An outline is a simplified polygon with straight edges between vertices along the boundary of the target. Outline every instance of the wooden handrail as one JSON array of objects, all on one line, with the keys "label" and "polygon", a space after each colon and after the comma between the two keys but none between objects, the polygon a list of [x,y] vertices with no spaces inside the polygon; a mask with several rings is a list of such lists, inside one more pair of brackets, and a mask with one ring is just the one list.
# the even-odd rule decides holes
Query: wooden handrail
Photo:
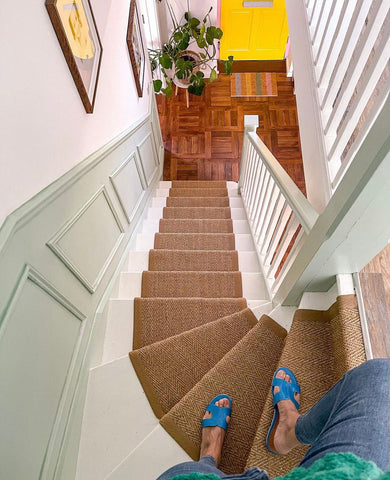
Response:
[{"label": "wooden handrail", "polygon": [[262,161],[278,186],[291,208],[294,212],[299,220],[306,234],[309,233],[312,229],[319,216],[317,212],[286,172],[255,132],[248,132],[248,138],[251,144],[259,155]]}]

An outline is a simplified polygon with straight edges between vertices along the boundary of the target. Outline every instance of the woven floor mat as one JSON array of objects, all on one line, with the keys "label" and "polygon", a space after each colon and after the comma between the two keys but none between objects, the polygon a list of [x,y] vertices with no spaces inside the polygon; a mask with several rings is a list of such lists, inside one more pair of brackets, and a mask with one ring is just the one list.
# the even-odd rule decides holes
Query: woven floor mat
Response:
[{"label": "woven floor mat", "polygon": [[[301,399],[300,412],[304,413],[326,393],[346,371],[343,353],[350,339],[342,346],[340,327],[344,313],[340,314],[339,307],[346,303],[350,307],[354,299],[339,297],[338,301],[327,311],[305,310],[297,310],[278,366],[286,366],[294,372],[301,387]],[[271,477],[285,474],[300,463],[308,447],[300,447],[295,449],[286,456],[276,456],[269,453],[265,446],[266,435],[273,416],[272,395],[269,393],[259,426],[246,467],[258,466],[266,470]],[[358,351],[358,358],[354,358],[352,366],[356,366],[364,360],[361,355],[362,344]],[[347,313],[348,321],[344,324],[345,328],[352,327],[351,337],[355,336],[355,327],[349,322],[351,314]],[[334,346],[335,342],[339,344],[335,350]],[[351,316],[356,318],[356,312]]]},{"label": "woven floor mat", "polygon": [[208,251],[210,250],[166,250],[158,249],[149,251],[149,270],[152,271],[238,271],[238,255],[237,251],[231,250],[226,251],[220,250]]},{"label": "woven floor mat", "polygon": [[231,219],[231,209],[228,207],[163,207],[163,218],[168,219],[176,218],[177,219]]},{"label": "woven floor mat", "polygon": [[161,219],[159,223],[159,232],[162,233],[233,233],[233,223],[231,219]]},{"label": "woven floor mat", "polygon": [[169,196],[172,197],[228,197],[228,192],[227,188],[203,188],[199,189],[195,188],[171,188],[169,191]]},{"label": "woven floor mat", "polygon": [[227,188],[227,182],[225,181],[188,181],[184,180],[184,181],[173,180],[172,183],[172,188]]},{"label": "woven floor mat", "polygon": [[220,362],[203,377],[186,396],[171,409],[161,420],[161,424],[168,432],[187,452],[193,459],[198,459],[201,434],[201,421],[206,407],[210,400],[217,394],[226,393],[231,396],[233,404],[233,412],[224,444],[222,460],[219,468],[227,474],[243,472],[262,409],[270,386],[273,373],[280,356],[286,334],[285,330],[268,317],[263,316],[254,328],[222,358]]},{"label": "woven floor mat", "polygon": [[217,299],[213,298],[134,298],[134,321],[133,348],[136,349],[156,342],[213,321],[244,309],[248,306],[245,298],[240,298],[233,299],[229,298]]},{"label": "woven floor mat", "polygon": [[241,312],[236,313],[175,336],[131,352],[130,357],[137,374],[155,414],[159,419],[166,413],[221,359],[257,322],[256,318],[250,309],[246,309]]},{"label": "woven floor mat", "polygon": [[194,297],[217,298],[223,298],[227,297],[236,298],[242,297],[242,281],[240,272],[156,272],[144,271],[142,275],[142,280],[141,297]]},{"label": "woven floor mat", "polygon": [[235,250],[235,238],[233,233],[223,234],[192,233],[194,234],[156,233],[154,240],[154,249],[194,250]]},{"label": "woven floor mat", "polygon": [[166,207],[230,207],[229,197],[167,197],[166,202]]}]

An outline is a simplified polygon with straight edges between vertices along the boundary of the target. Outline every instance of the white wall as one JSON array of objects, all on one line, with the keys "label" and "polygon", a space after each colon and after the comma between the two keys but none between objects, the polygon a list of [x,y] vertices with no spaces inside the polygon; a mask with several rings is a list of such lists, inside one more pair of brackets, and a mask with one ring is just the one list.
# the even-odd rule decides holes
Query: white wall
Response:
[{"label": "white wall", "polygon": [[73,80],[46,10],[44,1],[21,0],[21,2],[4,2],[1,9],[0,26],[0,38],[2,65],[0,71],[0,125],[1,129],[0,156],[0,226],[7,215],[52,182],[128,127],[147,112],[149,103],[147,90],[150,77],[146,71],[143,98],[139,98],[136,91],[126,43],[126,35],[130,0],[91,0],[103,48],[103,55],[93,115],[86,113]]},{"label": "white wall", "polygon": [[[202,21],[205,15],[212,5],[213,9],[210,15],[213,25],[216,25],[217,19],[217,0],[210,0],[207,2],[200,2],[196,0],[190,0],[190,11],[191,15],[197,17]],[[161,38],[166,41],[168,38],[172,27],[172,23],[168,11],[165,14],[161,11],[166,9],[166,5],[164,1],[157,7],[160,19]],[[187,0],[169,0],[174,10],[178,22],[180,23],[187,9]]]}]

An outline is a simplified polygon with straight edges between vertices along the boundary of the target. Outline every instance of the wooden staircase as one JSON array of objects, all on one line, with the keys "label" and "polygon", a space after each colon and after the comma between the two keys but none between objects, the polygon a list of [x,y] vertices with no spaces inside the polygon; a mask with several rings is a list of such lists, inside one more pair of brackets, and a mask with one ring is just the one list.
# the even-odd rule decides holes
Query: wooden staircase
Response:
[{"label": "wooden staircase", "polygon": [[[129,260],[129,270],[122,273],[117,291],[118,299],[113,299],[115,306],[108,318],[106,338],[114,337],[111,331],[117,329],[116,340],[121,346],[117,351],[124,352],[129,320],[134,329],[130,358],[140,383],[135,383],[132,366],[124,357],[116,358],[114,353],[107,354],[105,363],[91,372],[77,479],[123,480],[141,475],[146,480],[153,480],[165,469],[189,457],[167,436],[164,430],[194,459],[198,457],[201,434],[200,423],[209,400],[218,393],[228,393],[233,399],[233,412],[224,447],[221,469],[227,473],[241,472],[252,465],[265,468],[271,476],[281,475],[297,465],[304,454],[305,448],[298,449],[286,456],[273,456],[265,449],[265,438],[272,416],[270,386],[274,369],[284,364],[294,371],[302,387],[301,412],[306,411],[347,370],[365,360],[364,350],[355,296],[341,296],[329,310],[296,310],[293,321],[285,322],[272,307],[253,249],[247,224],[236,188],[221,182],[172,182],[168,198],[159,190],[148,218],[139,234]],[[151,424],[147,435],[134,447],[141,423]],[[122,371],[121,382],[111,391],[117,369]],[[150,413],[145,410],[143,395],[148,397]],[[105,349],[114,351],[113,341],[108,339]],[[123,409],[123,425],[119,423],[120,416],[114,409]],[[101,394],[99,409],[90,407]],[[128,368],[130,373],[124,383],[123,372]],[[152,459],[144,472],[145,458]],[[89,467],[93,457],[97,468]],[[150,248],[148,255],[139,252]],[[136,274],[134,268],[145,270]],[[130,301],[133,319],[129,314]],[[122,437],[128,446],[126,451]],[[102,386],[103,370],[105,382]]]},{"label": "wooden staircase", "polygon": [[[364,360],[363,342],[359,337],[361,349],[352,349],[351,354],[341,367],[343,352],[349,336],[359,325],[357,311],[353,298],[343,299],[328,312],[298,311],[285,344],[286,331],[269,317],[263,315],[258,322],[251,310],[247,308],[212,321],[204,317],[201,309],[197,310],[198,303],[207,309],[213,309],[213,303],[207,304],[209,300],[239,299],[243,303],[241,274],[238,270],[238,256],[236,250],[209,250],[202,241],[203,235],[214,235],[216,245],[223,241],[217,236],[234,233],[229,206],[219,207],[220,199],[228,200],[227,187],[221,182],[189,182],[173,181],[167,204],[175,198],[175,206],[164,207],[159,234],[170,233],[172,244],[166,243],[163,248],[152,249],[149,254],[149,271],[143,272],[141,298],[135,300],[144,304],[160,302],[160,309],[154,309],[152,317],[135,310],[135,335],[137,343],[130,357],[155,414],[161,419],[161,424],[194,459],[198,459],[201,434],[200,425],[204,410],[210,399],[221,392],[231,395],[234,407],[233,417],[226,439],[220,468],[228,474],[241,472],[248,466],[262,466],[272,475],[281,475],[300,462],[305,447],[277,460],[265,450],[265,436],[272,417],[272,400],[269,392],[273,373],[278,365],[287,365],[295,371],[303,389],[302,410],[306,410],[330,388],[342,372]],[[153,331],[163,331],[161,322],[169,331],[176,330],[174,335],[152,342],[146,338],[140,343],[138,329]],[[345,338],[339,338],[343,323],[338,320],[347,308],[354,313],[348,320],[349,335]],[[187,239],[190,234],[198,249],[175,249],[183,234]],[[170,316],[170,301],[176,307],[182,300],[180,329],[177,325],[177,315]],[[187,312],[184,304],[192,300],[194,308]]]}]

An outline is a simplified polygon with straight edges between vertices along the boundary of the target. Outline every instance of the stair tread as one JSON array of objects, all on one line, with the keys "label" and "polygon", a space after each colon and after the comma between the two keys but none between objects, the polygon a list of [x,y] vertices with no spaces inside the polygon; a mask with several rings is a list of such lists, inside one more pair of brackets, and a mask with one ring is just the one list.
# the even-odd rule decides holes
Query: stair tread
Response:
[{"label": "stair tread", "polygon": [[169,196],[174,197],[228,197],[228,192],[227,188],[170,188],[169,192]]},{"label": "stair tread", "polygon": [[230,219],[161,219],[159,222],[159,232],[162,233],[233,233],[233,221]]},{"label": "stair tread", "polygon": [[149,271],[198,271],[238,271],[238,252],[234,250],[223,251],[225,250],[172,250],[154,249],[149,251]]},{"label": "stair tread", "polygon": [[173,218],[178,219],[231,219],[231,211],[230,207],[205,207],[163,207],[163,219],[171,219]]},{"label": "stair tread", "polygon": [[223,188],[227,188],[227,182],[225,181],[218,181],[202,180],[198,181],[174,180],[172,182],[172,188]]},{"label": "stair tread", "polygon": [[162,425],[168,432],[194,459],[198,459],[201,434],[201,422],[206,406],[215,395],[222,393],[227,393],[232,397],[234,416],[233,414],[225,441],[220,468],[227,474],[243,471],[265,399],[271,383],[272,375],[280,356],[284,341],[286,331],[267,316],[263,316],[257,325],[253,328],[176,404],[160,421]]},{"label": "stair tread", "polygon": [[256,317],[248,308],[240,312],[235,313],[161,341],[130,352],[130,357],[137,374],[148,396],[149,401],[156,416],[160,418],[166,413],[231,349],[257,322]]},{"label": "stair tread", "polygon": [[166,204],[167,207],[226,207],[230,207],[230,202],[228,197],[167,197]]},{"label": "stair tread", "polygon": [[156,233],[154,244],[155,249],[170,249],[193,250],[215,250],[219,249],[226,250],[235,250],[235,238],[233,233],[226,233],[222,234],[216,233],[184,233],[180,234],[176,233]]},{"label": "stair tread", "polygon": [[141,296],[146,297],[215,297],[219,298],[224,297],[231,297],[235,298],[242,297],[242,281],[241,272],[158,272],[144,271],[142,275],[142,281]]},{"label": "stair tread", "polygon": [[191,329],[244,309],[247,307],[247,301],[243,298],[143,298],[139,297],[134,299],[134,323],[133,348],[137,349]]},{"label": "stair tread", "polygon": [[[294,316],[293,323],[286,340],[286,344],[279,362],[278,366],[286,366],[292,370],[296,376],[301,387],[301,395],[300,412],[304,413],[316,403],[334,384],[347,370],[356,366],[365,360],[362,337],[360,337],[360,347],[350,355],[349,360],[345,361],[345,341],[338,344],[337,337],[342,328],[348,328],[354,337],[361,334],[360,324],[356,306],[355,314],[351,316],[352,309],[347,307],[347,314],[351,318],[347,321],[339,318],[345,315],[344,295],[327,311],[309,310],[297,310]],[[286,456],[279,456],[275,462],[275,456],[268,451],[265,446],[266,435],[273,416],[272,396],[269,392],[249,457],[246,468],[259,465],[266,470],[271,477],[283,475],[299,464],[308,448],[304,446],[296,448]]]}]

